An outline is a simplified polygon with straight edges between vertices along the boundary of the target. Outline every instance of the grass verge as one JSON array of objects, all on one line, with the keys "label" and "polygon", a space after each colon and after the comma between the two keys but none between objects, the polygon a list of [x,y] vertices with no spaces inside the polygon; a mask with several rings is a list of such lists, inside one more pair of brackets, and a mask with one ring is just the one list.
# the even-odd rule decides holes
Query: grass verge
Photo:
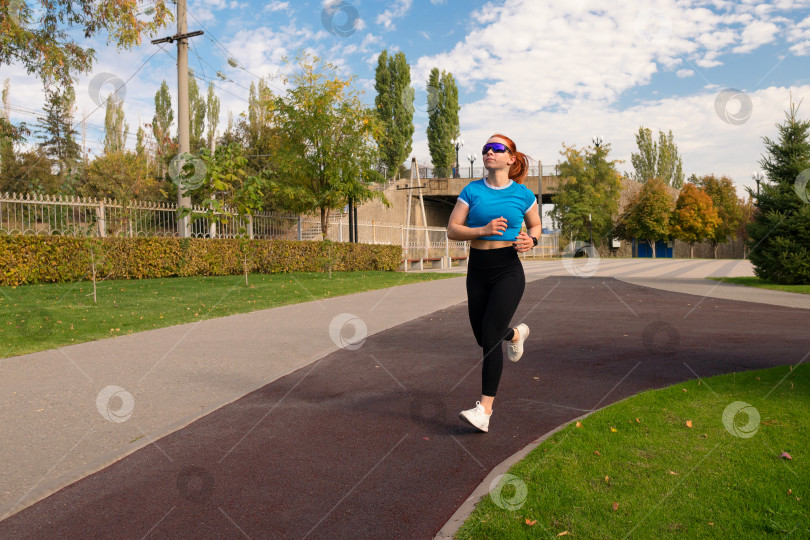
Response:
[{"label": "grass verge", "polygon": [[810,294],[810,285],[783,285],[774,283],[755,277],[727,277],[725,278],[711,277],[709,279],[722,282],[747,286],[756,287],[787,292],[806,294]]},{"label": "grass verge", "polygon": [[599,411],[551,436],[508,472],[497,488],[484,497],[457,534],[457,538],[544,538],[570,535],[580,538],[810,538],[810,454],[807,443],[810,433],[810,366],[802,365],[726,375],[679,384],[665,389],[645,392]]},{"label": "grass verge", "polygon": [[94,304],[92,296],[92,283],[86,282],[0,287],[0,358],[44,350],[56,347],[207,319],[423,281],[455,277],[459,274],[375,272],[333,272],[331,278],[325,273],[250,274],[249,287],[245,285],[244,276],[200,277],[105,281],[99,284],[97,293],[98,303]]}]

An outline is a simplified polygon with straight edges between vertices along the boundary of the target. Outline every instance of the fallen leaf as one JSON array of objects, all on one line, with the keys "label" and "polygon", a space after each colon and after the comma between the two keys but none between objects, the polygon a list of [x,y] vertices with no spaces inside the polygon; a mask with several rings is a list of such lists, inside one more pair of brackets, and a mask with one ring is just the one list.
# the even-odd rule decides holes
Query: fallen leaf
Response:
[{"label": "fallen leaf", "polygon": [[687,392],[687,389],[683,388],[682,390],[683,392]]},{"label": "fallen leaf", "polygon": [[610,430],[611,432],[615,432],[619,431],[614,427],[611,427]]},{"label": "fallen leaf", "polygon": [[617,511],[619,506],[619,504],[618,502],[614,502],[612,506],[613,511]]},{"label": "fallen leaf", "polygon": [[708,438],[708,435],[707,434],[703,434],[702,433],[701,438]]},{"label": "fallen leaf", "polygon": [[423,439],[427,441],[430,440],[428,437],[424,436]]},{"label": "fallen leaf", "polygon": [[686,427],[690,428],[694,427],[692,426],[692,422],[691,420],[687,420],[686,423]]},{"label": "fallen leaf", "polygon": [[713,522],[709,522],[707,523],[711,526],[714,526],[714,523]]},{"label": "fallen leaf", "polygon": [[530,520],[529,518],[525,518],[525,521],[527,525],[532,526],[536,524],[538,522],[535,520]]},{"label": "fallen leaf", "polygon": [[610,477],[609,476],[605,476],[605,482],[608,483],[609,483],[610,479]]},{"label": "fallen leaf", "polygon": [[577,421],[575,426],[577,427],[575,428],[582,428],[583,426],[583,424],[581,422]]},{"label": "fallen leaf", "polygon": [[639,418],[636,418],[636,422],[638,423],[642,423],[641,422]]},{"label": "fallen leaf", "polygon": [[791,455],[786,452],[783,452],[780,456],[780,457],[785,459],[792,460],[792,459]]},{"label": "fallen leaf", "polygon": [[599,451],[594,451],[593,453],[598,456],[602,456],[601,455]]},{"label": "fallen leaf", "polygon": [[792,489],[788,489],[787,494],[790,495],[792,494]]},{"label": "fallen leaf", "polygon": [[534,380],[539,380],[539,377],[533,377]]},{"label": "fallen leaf", "polygon": [[568,535],[570,534],[569,531],[566,530],[558,534],[557,537]]},{"label": "fallen leaf", "polygon": [[677,475],[678,473],[673,471],[669,471],[669,474],[672,475]]}]

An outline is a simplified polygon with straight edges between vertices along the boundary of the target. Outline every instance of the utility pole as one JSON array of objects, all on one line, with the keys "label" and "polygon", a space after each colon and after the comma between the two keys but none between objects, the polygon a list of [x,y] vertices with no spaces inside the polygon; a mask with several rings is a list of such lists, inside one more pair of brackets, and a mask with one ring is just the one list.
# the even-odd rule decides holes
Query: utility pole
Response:
[{"label": "utility pole", "polygon": [[[188,45],[187,38],[202,35],[202,31],[187,33],[187,0],[177,0],[177,35],[152,41],[153,44],[177,42],[178,102],[178,131],[179,155],[190,154],[189,128],[188,63]],[[183,182],[178,180],[177,184],[178,192],[178,208],[190,208],[192,199],[183,191]],[[178,219],[178,232],[180,237],[187,237],[191,236],[190,225],[190,214]]]}]

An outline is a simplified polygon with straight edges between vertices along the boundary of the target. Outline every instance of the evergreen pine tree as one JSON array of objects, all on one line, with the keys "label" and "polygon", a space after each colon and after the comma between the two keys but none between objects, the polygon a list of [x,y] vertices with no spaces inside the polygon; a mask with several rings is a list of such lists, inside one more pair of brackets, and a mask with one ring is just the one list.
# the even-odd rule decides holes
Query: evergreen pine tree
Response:
[{"label": "evergreen pine tree", "polygon": [[791,103],[785,122],[777,126],[779,134],[777,142],[764,137],[766,152],[759,163],[766,173],[766,182],[762,184],[760,193],[756,198],[757,213],[752,223],[748,226],[750,257],[758,277],[780,284],[810,284],[810,204],[806,201],[807,191],[802,198],[797,189],[800,174],[804,178],[810,172],[810,122],[797,117],[798,105]]},{"label": "evergreen pine tree", "polygon": [[74,89],[70,86],[61,91],[57,88],[52,88],[46,91],[45,117],[38,119],[37,124],[39,128],[37,132],[41,141],[40,146],[46,154],[57,165],[60,177],[64,177],[79,161],[81,154],[81,149],[75,138],[78,134],[73,125],[73,111],[75,100]]}]

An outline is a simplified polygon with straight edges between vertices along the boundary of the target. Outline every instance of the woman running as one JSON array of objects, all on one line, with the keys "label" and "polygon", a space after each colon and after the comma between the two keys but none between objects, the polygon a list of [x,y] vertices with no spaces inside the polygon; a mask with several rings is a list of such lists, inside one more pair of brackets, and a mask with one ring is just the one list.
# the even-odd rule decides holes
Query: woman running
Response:
[{"label": "woman running", "polygon": [[[528,173],[528,160],[524,154],[517,151],[515,143],[506,136],[496,134],[489,138],[481,151],[488,177],[470,183],[463,189],[449,219],[447,235],[450,240],[471,240],[466,285],[467,289],[469,318],[477,343],[483,348],[482,395],[474,408],[462,411],[459,417],[481,431],[487,432],[493,404],[503,368],[502,341],[508,341],[508,358],[516,363],[523,354],[523,345],[530,332],[527,324],[521,323],[512,328],[509,324],[521,300],[525,286],[525,277],[518,253],[525,252],[537,245],[541,224],[536,197],[523,183]],[[525,221],[527,232],[521,232],[521,225]]]}]

